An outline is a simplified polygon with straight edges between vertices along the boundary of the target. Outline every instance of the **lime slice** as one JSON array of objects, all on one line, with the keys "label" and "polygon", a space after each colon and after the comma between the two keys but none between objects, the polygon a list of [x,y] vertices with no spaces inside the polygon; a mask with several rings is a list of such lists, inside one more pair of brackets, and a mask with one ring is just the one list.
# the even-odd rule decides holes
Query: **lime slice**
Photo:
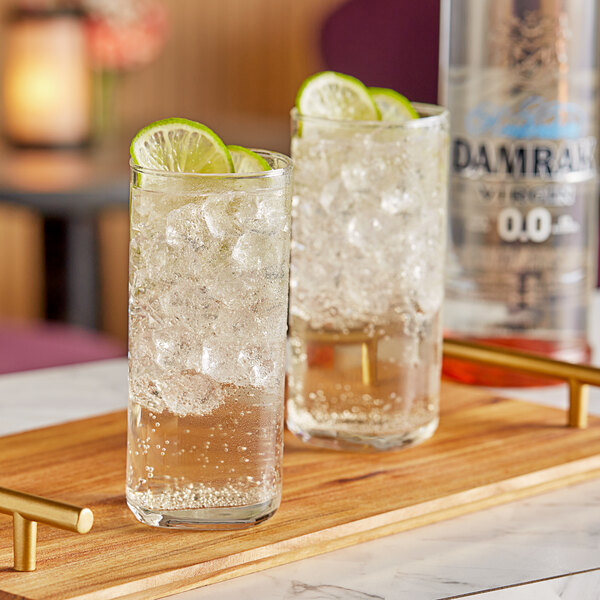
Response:
[{"label": "lime slice", "polygon": [[228,173],[233,172],[233,163],[230,155],[225,145],[213,131],[204,125],[190,120],[179,118],[171,118],[153,122],[139,131],[134,138],[130,147],[131,156],[135,164],[145,167],[169,172],[192,173]]},{"label": "lime slice", "polygon": [[232,159],[235,173],[253,173],[271,170],[269,163],[262,157],[256,153],[244,147],[235,145],[228,145],[227,147]]},{"label": "lime slice", "polygon": [[369,87],[368,89],[372,97],[380,110],[382,120],[387,121],[401,122],[413,119],[419,118],[418,114],[410,102],[406,97],[391,89],[375,87]]},{"label": "lime slice", "polygon": [[305,116],[324,117],[333,119],[354,120],[377,120],[381,118],[378,108],[366,87],[357,79],[351,76],[330,71],[324,71],[311,76],[302,83],[296,98],[296,106],[299,113]]}]

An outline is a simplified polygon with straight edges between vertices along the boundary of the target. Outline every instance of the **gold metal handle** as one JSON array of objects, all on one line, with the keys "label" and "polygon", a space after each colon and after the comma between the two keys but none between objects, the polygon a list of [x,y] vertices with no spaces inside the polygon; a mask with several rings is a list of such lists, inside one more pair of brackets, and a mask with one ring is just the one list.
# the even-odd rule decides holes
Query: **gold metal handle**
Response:
[{"label": "gold metal handle", "polygon": [[589,385],[600,386],[600,368],[570,363],[511,349],[480,344],[463,340],[445,339],[443,347],[444,356],[476,363],[491,365],[535,374],[548,376],[566,381],[570,386],[568,424],[571,427],[583,428],[587,427]]},{"label": "gold metal handle", "polygon": [[306,339],[315,344],[334,345],[361,345],[361,353],[362,381],[364,385],[375,385],[377,382],[377,361],[378,339],[376,334],[371,335],[367,334],[362,331],[350,331],[346,333],[338,332],[314,331],[306,331]]},{"label": "gold metal handle", "polygon": [[18,571],[33,571],[36,567],[36,556],[37,526],[38,522],[82,534],[87,533],[93,526],[93,512],[88,508],[83,508],[49,499],[6,488],[0,487],[0,513],[12,515],[13,519],[13,533],[14,569]]}]

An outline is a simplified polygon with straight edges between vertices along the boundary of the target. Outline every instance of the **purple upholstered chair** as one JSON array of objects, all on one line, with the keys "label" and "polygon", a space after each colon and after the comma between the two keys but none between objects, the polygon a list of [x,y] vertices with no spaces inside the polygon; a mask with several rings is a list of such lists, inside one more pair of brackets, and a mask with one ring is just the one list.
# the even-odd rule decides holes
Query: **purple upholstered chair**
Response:
[{"label": "purple upholstered chair", "polygon": [[21,371],[113,358],[125,356],[125,346],[98,333],[60,324],[49,323],[37,324],[18,324],[3,321],[0,325],[0,374]]}]

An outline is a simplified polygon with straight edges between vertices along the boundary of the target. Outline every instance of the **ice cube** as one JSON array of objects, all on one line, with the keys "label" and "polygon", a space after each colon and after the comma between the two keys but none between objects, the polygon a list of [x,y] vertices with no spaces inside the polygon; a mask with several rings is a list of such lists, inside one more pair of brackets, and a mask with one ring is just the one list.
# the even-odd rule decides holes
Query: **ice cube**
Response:
[{"label": "ice cube", "polygon": [[336,207],[336,204],[334,204],[335,199],[337,198],[340,191],[341,183],[340,179],[336,178],[326,183],[321,187],[319,200],[321,205],[325,210],[329,210]]},{"label": "ice cube", "polygon": [[228,234],[236,232],[234,220],[229,210],[229,206],[231,197],[226,194],[221,196],[212,196],[206,199],[201,208],[201,214],[211,235],[218,240],[223,240]]},{"label": "ice cube", "polygon": [[240,194],[231,201],[231,210],[238,226],[238,231],[244,231],[254,226],[256,220],[259,200],[257,196],[248,193],[246,194]]},{"label": "ice cube", "polygon": [[212,236],[203,216],[202,211],[202,206],[197,203],[190,203],[172,211],[168,214],[166,219],[165,236],[167,244],[170,248],[178,250],[184,250],[189,249],[195,251],[200,251],[211,246],[212,240]]},{"label": "ice cube", "polygon": [[201,279],[194,279],[185,277],[177,279],[162,289],[158,299],[158,303],[163,315],[162,320],[172,326],[182,325],[195,330],[201,335],[217,318],[220,307],[219,301],[210,294],[210,282],[206,283]]},{"label": "ice cube", "polygon": [[257,330],[257,335],[267,340],[279,340],[285,338],[287,329],[287,287],[285,278],[278,280],[269,280],[265,282],[260,292],[260,296],[257,300],[251,307],[254,319],[254,324]]},{"label": "ice cube", "polygon": [[267,351],[263,347],[249,346],[240,351],[237,358],[237,367],[244,375],[251,386],[262,388],[272,388],[282,379],[284,366],[282,358],[284,354],[283,343],[282,341],[275,353],[272,348]]},{"label": "ice cube", "polygon": [[199,359],[202,347],[199,335],[195,329],[183,326],[177,327],[163,327],[153,330],[152,335],[154,346],[154,350],[153,354],[155,362],[162,368],[167,369],[194,369],[198,367]]},{"label": "ice cube", "polygon": [[[394,162],[394,157],[387,154],[388,150],[376,147],[371,144],[365,144],[364,148],[353,148],[345,158],[340,170],[341,179],[345,187],[349,192],[362,194],[367,196],[367,200],[376,199],[380,194],[379,190],[392,185],[398,179],[398,169]],[[379,157],[376,152],[380,153]]]},{"label": "ice cube", "polygon": [[341,175],[342,181],[346,189],[352,193],[368,193],[372,186],[368,162],[357,161],[356,162],[346,163],[341,167]]},{"label": "ice cube", "polygon": [[228,383],[240,386],[252,385],[254,376],[250,365],[242,365],[238,364],[238,356],[247,349],[248,344],[247,340],[233,337],[225,338],[222,335],[218,338],[207,340],[202,349],[201,362],[201,369],[203,373],[222,383]]},{"label": "ice cube", "polygon": [[252,231],[241,234],[232,251],[232,258],[240,269],[245,272],[260,271],[274,275],[280,272],[285,265],[284,256],[285,241],[281,236],[267,235]]},{"label": "ice cube", "polygon": [[363,214],[356,217],[352,217],[349,222],[347,228],[347,234],[349,242],[353,245],[362,249],[368,253],[376,252],[381,246],[383,227],[382,222],[376,214],[371,214],[367,215]]},{"label": "ice cube", "polygon": [[381,208],[387,213],[391,215],[396,215],[402,212],[410,211],[419,205],[414,194],[411,194],[402,186],[385,189],[381,196]]},{"label": "ice cube", "polygon": [[156,378],[152,381],[157,395],[166,409],[178,416],[196,415],[201,416],[208,415],[221,405],[225,399],[225,394],[223,388],[218,382],[202,373],[192,370],[177,370]]},{"label": "ice cube", "polygon": [[287,206],[285,194],[283,191],[276,193],[269,193],[259,199],[255,217],[250,227],[255,231],[266,234],[280,235],[289,230],[289,207]]}]

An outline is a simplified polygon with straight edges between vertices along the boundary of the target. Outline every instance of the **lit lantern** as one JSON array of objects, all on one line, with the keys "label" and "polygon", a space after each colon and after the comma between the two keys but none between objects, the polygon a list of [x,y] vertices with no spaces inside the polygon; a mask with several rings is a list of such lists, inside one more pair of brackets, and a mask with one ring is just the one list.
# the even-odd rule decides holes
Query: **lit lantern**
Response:
[{"label": "lit lantern", "polygon": [[7,28],[3,82],[3,129],[10,141],[20,145],[54,147],[80,145],[89,139],[91,120],[91,83],[84,27],[81,16],[76,11],[62,10],[19,10],[11,15]]}]

